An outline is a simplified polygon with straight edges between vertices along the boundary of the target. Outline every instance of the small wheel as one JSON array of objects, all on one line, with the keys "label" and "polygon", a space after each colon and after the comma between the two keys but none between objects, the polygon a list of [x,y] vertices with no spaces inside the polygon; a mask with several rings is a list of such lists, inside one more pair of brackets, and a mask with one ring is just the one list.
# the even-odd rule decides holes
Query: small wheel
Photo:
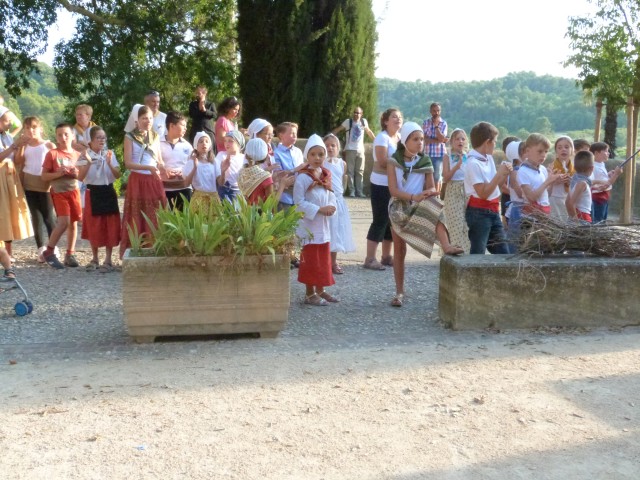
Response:
[{"label": "small wheel", "polygon": [[27,300],[24,301],[24,302],[27,306],[28,310],[28,314],[32,313],[33,309],[33,303],[31,301]]},{"label": "small wheel", "polygon": [[29,309],[26,303],[24,302],[17,302],[14,308],[15,312],[18,316],[24,316],[28,313]]}]

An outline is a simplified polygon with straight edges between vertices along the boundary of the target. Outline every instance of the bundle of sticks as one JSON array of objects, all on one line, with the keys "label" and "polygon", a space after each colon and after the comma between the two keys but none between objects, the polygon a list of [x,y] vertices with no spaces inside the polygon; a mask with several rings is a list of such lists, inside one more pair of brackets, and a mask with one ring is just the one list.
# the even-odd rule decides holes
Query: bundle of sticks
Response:
[{"label": "bundle of sticks", "polygon": [[622,225],[592,225],[571,220],[567,221],[558,220],[540,212],[535,212],[531,214],[523,216],[519,238],[515,239],[520,254],[535,255],[553,255],[580,252],[596,256],[611,257],[640,257],[640,224]]}]

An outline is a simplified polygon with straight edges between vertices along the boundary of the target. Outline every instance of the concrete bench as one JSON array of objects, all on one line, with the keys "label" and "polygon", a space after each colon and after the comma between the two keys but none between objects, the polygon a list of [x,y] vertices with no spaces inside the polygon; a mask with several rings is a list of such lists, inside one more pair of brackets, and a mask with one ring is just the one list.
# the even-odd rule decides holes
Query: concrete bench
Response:
[{"label": "concrete bench", "polygon": [[455,330],[494,328],[508,329],[547,326],[593,327],[640,325],[640,259],[587,258],[565,257],[530,258],[508,255],[469,255],[460,257],[443,256],[440,264],[439,291],[439,306],[440,318],[446,325]]}]

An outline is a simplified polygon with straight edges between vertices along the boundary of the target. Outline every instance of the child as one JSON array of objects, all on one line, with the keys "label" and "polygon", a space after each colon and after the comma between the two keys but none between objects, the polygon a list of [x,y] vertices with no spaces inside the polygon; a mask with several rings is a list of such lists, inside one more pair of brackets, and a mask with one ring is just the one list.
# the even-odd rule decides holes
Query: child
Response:
[{"label": "child", "polygon": [[6,249],[0,246],[0,263],[4,269],[4,274],[2,279],[6,281],[13,280],[16,278],[15,272],[12,267],[11,260],[10,256]]},{"label": "child", "polygon": [[332,270],[333,274],[344,274],[342,267],[337,263],[337,256],[338,252],[346,253],[356,251],[352,236],[352,232],[351,221],[348,209],[343,197],[344,191],[344,181],[346,170],[346,162],[339,157],[340,147],[340,143],[338,137],[332,133],[327,135],[323,138],[327,153],[327,158],[324,163],[324,167],[331,172],[333,191],[336,197],[337,209],[336,213],[329,218],[331,234],[331,244],[330,242]]},{"label": "child", "polygon": [[566,136],[561,136],[555,141],[554,148],[556,158],[553,163],[551,169],[553,173],[565,174],[569,175],[563,183],[558,183],[551,186],[549,194],[549,199],[551,210],[551,217],[560,220],[567,220],[567,213],[565,203],[567,194],[569,190],[569,182],[575,171],[572,160],[574,153],[574,147],[572,139]]},{"label": "child", "polygon": [[521,186],[524,202],[523,213],[530,213],[534,210],[538,210],[548,215],[551,213],[548,191],[549,186],[559,183],[564,183],[568,178],[568,174],[553,173],[549,174],[546,168],[542,165],[545,160],[551,145],[548,139],[542,135],[537,133],[531,133],[525,142],[524,153],[525,158],[524,162],[518,172],[518,181]]},{"label": "child", "polygon": [[27,204],[22,186],[14,164],[15,153],[20,149],[25,142],[24,138],[19,138],[14,142],[13,138],[9,133],[11,126],[10,112],[2,107],[5,111],[0,114],[0,240],[3,241],[10,257],[12,252],[11,248],[13,240],[19,240],[27,238],[32,235]]},{"label": "child", "polygon": [[468,228],[465,218],[465,213],[467,200],[464,188],[464,166],[467,162],[467,156],[466,152],[467,144],[467,137],[464,130],[457,128],[452,133],[450,138],[451,150],[451,154],[445,154],[443,162],[443,183],[447,186],[446,195],[444,202],[444,211],[450,239],[453,244],[461,246],[465,253],[469,254],[470,246],[468,232]]},{"label": "child", "polygon": [[588,140],[582,139],[576,139],[574,140],[573,141],[574,149],[575,153],[576,153],[580,151],[589,151],[590,149],[591,144]]},{"label": "child", "polygon": [[[436,188],[431,160],[422,153],[424,149],[424,134],[422,129],[416,122],[406,122],[400,130],[400,142],[396,151],[387,161],[387,170],[390,193],[393,199],[398,199],[410,204],[419,203],[428,198],[437,196],[438,192]],[[392,232],[394,251],[394,261],[393,265],[396,293],[391,302],[393,307],[401,307],[404,299],[404,283],[406,248],[406,241],[400,226],[394,221],[394,216],[390,214],[392,225]],[[429,231],[423,242],[433,245],[434,241],[438,240],[445,254],[454,255],[464,253],[463,249],[450,244],[446,227],[441,220],[441,211],[442,205],[438,202],[435,209],[429,211],[429,217],[426,221]]]},{"label": "child", "polygon": [[[281,171],[278,178],[284,178],[295,174],[307,166],[305,163],[302,151],[295,146],[297,138],[298,124],[291,122],[283,122],[276,127],[276,134],[281,142],[278,145],[274,150],[274,162],[280,165]],[[293,197],[291,189],[284,192],[279,203],[279,210],[288,208],[294,204]]]},{"label": "child", "polygon": [[575,167],[575,173],[571,179],[570,190],[566,200],[566,207],[569,217],[592,223],[591,210],[592,206],[591,187],[591,182],[590,177],[594,169],[594,156],[591,152],[585,151],[581,151],[576,154],[574,159]]},{"label": "child", "polygon": [[464,180],[465,192],[468,197],[467,207],[465,217],[469,230],[470,254],[484,254],[487,249],[493,254],[507,254],[508,250],[502,221],[500,215],[500,199],[501,195],[499,187],[513,169],[512,165],[504,161],[497,170],[492,156],[499,132],[496,127],[487,122],[480,122],[471,129],[470,136],[472,149],[468,156],[468,160],[464,170],[465,176]]},{"label": "child", "polygon": [[594,169],[592,176],[592,219],[594,224],[606,221],[608,216],[608,205],[612,186],[616,181],[622,172],[622,168],[618,167],[610,172],[607,172],[605,163],[609,157],[609,145],[603,142],[596,142],[591,145],[590,150],[593,153],[595,162]]},{"label": "child", "polygon": [[[51,234],[45,251],[43,255],[46,262],[55,269],[62,269],[66,266],[74,268],[80,266],[74,253],[77,236],[77,223],[82,217],[82,210],[78,180],[78,169],[76,165],[79,155],[77,151],[73,150],[72,145],[74,138],[71,125],[64,123],[56,125],[56,148],[51,150],[46,154],[42,169],[42,180],[51,184],[51,196],[57,217],[56,225]],[[53,250],[62,236],[66,232],[67,238],[67,249],[64,260],[64,265],[60,262]]]},{"label": "child", "polygon": [[45,262],[43,254],[45,249],[44,229],[49,237],[55,226],[55,219],[50,192],[50,184],[41,180],[42,166],[47,152],[56,147],[53,143],[42,138],[42,122],[37,116],[25,117],[23,134],[26,144],[17,152],[15,160],[16,167],[20,173],[20,177],[24,190],[26,199],[31,216],[31,222],[37,248],[37,260],[41,263]]},{"label": "child", "polygon": [[512,170],[509,174],[506,184],[509,192],[509,200],[505,215],[507,227],[507,235],[510,241],[508,245],[509,249],[509,253],[517,253],[517,248],[516,244],[520,231],[520,224],[522,208],[524,205],[522,190],[517,178],[518,172],[522,163],[520,155],[524,153],[524,142],[517,140],[509,143],[504,149],[507,160],[512,166]]},{"label": "child", "polygon": [[202,131],[196,133],[194,139],[195,149],[191,152],[191,157],[184,168],[183,175],[186,184],[192,184],[194,191],[191,197],[190,204],[193,210],[203,209],[206,211],[211,203],[215,201],[219,201],[219,196],[217,190],[217,179],[220,175],[219,171],[216,164],[210,136],[206,132]]},{"label": "child", "polygon": [[[105,131],[99,126],[90,127],[88,147],[78,161],[79,171],[79,179],[87,185],[83,214],[83,221],[81,238],[89,240],[92,252],[92,259],[86,267],[87,271],[97,270],[101,273],[106,273],[114,270],[112,262],[112,250],[120,244],[121,226],[120,215],[117,195],[112,183],[121,176],[118,162],[112,150],[107,150],[107,137]],[[99,247],[105,247],[105,262],[100,266],[98,253]]]},{"label": "child", "polygon": [[218,190],[221,200],[228,199],[226,200],[233,201],[239,192],[238,181],[239,174],[245,163],[245,156],[241,152],[245,146],[245,137],[239,130],[232,130],[225,135],[224,140],[224,150],[217,155],[215,159],[219,174],[217,180]]},{"label": "child", "polygon": [[335,283],[331,266],[329,216],[334,215],[336,211],[336,198],[332,190],[331,174],[323,165],[327,153],[322,138],[316,134],[312,134],[309,138],[305,147],[304,154],[307,166],[300,170],[300,174],[296,178],[293,194],[293,199],[297,207],[304,215],[298,226],[298,235],[304,244],[302,249],[299,268],[298,281],[306,285],[305,304],[317,306],[326,306],[330,302],[334,303],[339,301],[323,289]]},{"label": "child", "polygon": [[[274,183],[271,172],[264,168],[269,160],[268,146],[261,138],[254,138],[248,141],[245,150],[245,157],[248,163],[241,171],[239,177],[238,182],[240,190],[247,200],[248,204],[256,204],[267,199],[274,191]],[[279,183],[276,199],[279,201],[284,190],[293,185],[296,177],[290,176]]]}]

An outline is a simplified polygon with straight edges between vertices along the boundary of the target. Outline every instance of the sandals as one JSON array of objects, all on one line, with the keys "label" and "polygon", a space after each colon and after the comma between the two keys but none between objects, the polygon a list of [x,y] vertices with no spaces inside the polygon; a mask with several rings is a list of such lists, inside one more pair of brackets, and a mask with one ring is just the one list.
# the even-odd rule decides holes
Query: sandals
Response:
[{"label": "sandals", "polygon": [[314,294],[305,297],[304,304],[312,305],[317,306],[326,306],[328,305],[328,301],[323,298],[319,295],[314,293]]},{"label": "sandals", "polygon": [[86,265],[85,269],[87,272],[94,271],[98,269],[99,269],[99,263],[96,261],[92,260]]},{"label": "sandals", "polygon": [[393,267],[393,256],[390,255],[386,257],[382,257],[380,264],[381,262],[381,264],[386,266]]},{"label": "sandals", "polygon": [[12,268],[8,268],[10,269],[5,269],[3,278],[9,280],[14,280],[16,279],[16,275],[14,269]]},{"label": "sandals", "polygon": [[390,303],[391,306],[397,307],[401,307],[403,303],[404,298],[404,294],[396,294],[395,296]]},{"label": "sandals", "polygon": [[114,270],[114,268],[112,264],[104,263],[98,268],[99,273],[106,273],[113,272]]},{"label": "sandals", "polygon": [[363,264],[363,268],[372,270],[376,270],[380,271],[386,269],[386,267],[379,262],[374,258],[370,259],[366,259],[364,263]]},{"label": "sandals", "polygon": [[328,292],[325,291],[319,294],[316,294],[320,296],[320,297],[328,302],[333,303],[339,303],[340,300],[337,298],[328,293]]},{"label": "sandals", "polygon": [[337,264],[332,266],[332,270],[333,274],[344,274],[344,271],[340,265]]}]

